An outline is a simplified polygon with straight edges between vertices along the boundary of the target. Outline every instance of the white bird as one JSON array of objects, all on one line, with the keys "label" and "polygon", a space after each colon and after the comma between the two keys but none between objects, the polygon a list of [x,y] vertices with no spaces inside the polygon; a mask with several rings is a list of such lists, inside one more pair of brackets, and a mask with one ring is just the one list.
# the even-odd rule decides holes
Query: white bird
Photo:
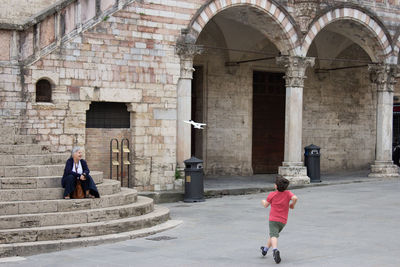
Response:
[{"label": "white bird", "polygon": [[199,129],[204,129],[203,126],[207,125],[204,123],[197,123],[192,120],[188,120],[190,121],[183,121],[186,123],[190,124],[194,126],[194,128]]}]

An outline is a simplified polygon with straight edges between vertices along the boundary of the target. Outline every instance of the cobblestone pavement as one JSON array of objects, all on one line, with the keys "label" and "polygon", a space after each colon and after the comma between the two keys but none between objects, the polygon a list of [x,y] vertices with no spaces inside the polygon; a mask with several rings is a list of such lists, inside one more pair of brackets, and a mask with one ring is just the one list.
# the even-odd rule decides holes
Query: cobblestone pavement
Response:
[{"label": "cobblestone pavement", "polygon": [[[188,204],[180,202],[166,205],[171,209],[172,218],[183,220],[183,224],[177,228],[152,236],[109,245],[76,249],[28,257],[24,260],[12,263],[4,263],[0,266],[163,266],[276,266],[270,254],[263,258],[258,249],[266,241],[267,225],[267,211],[261,207],[260,201],[267,194],[256,194],[241,196],[229,196],[221,198],[209,199],[203,203]],[[400,180],[388,179],[389,180],[297,189],[292,191],[299,197],[299,203],[289,216],[288,224],[279,238],[279,247],[281,251],[282,261],[280,265],[287,266],[400,266],[400,243],[399,239],[400,205],[399,194]]]}]

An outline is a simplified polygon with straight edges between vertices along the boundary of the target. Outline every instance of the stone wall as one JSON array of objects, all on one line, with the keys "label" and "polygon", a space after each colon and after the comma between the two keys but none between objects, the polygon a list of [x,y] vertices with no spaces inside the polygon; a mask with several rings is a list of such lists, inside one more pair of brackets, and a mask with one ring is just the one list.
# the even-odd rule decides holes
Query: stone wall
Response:
[{"label": "stone wall", "polygon": [[[303,131],[303,147],[312,144],[317,145],[321,147],[321,172],[334,172],[348,170],[355,170],[368,169],[370,164],[374,161],[375,156],[376,114],[376,93],[370,83],[369,78],[369,72],[365,69],[356,71],[352,69],[350,70],[339,70],[325,74],[322,81],[318,79],[322,78],[311,71],[306,72],[308,77],[305,83],[304,96]],[[350,75],[353,79],[348,79]]]},{"label": "stone wall", "polygon": [[[39,142],[45,145],[51,145],[56,151],[68,151],[74,145],[85,146],[86,138],[85,119],[91,101],[123,102],[129,105],[130,111],[134,114],[131,121],[133,146],[135,153],[135,164],[132,176],[136,177],[135,185],[141,190],[154,190],[173,189],[176,160],[176,87],[180,71],[179,57],[175,53],[175,43],[180,34],[180,29],[184,27],[197,8],[197,4],[188,3],[181,7],[176,7],[177,3],[146,3],[134,2],[123,9],[106,17],[90,29],[82,32],[68,42],[62,43],[58,49],[51,52],[24,68],[4,67],[1,77],[1,113],[5,118],[4,124],[18,124],[21,133],[36,136]],[[53,87],[52,103],[35,103],[35,83],[42,78],[49,80]],[[40,47],[51,43],[55,32],[50,30],[42,30]],[[88,24],[97,20],[91,12],[82,14],[82,19]],[[12,32],[5,32],[0,38],[13,39]],[[78,24],[73,20],[68,28],[73,29]],[[52,29],[47,24],[42,22],[43,29]],[[159,12],[158,16],[152,16],[153,12]],[[96,1],[87,1],[88,6]]]}]

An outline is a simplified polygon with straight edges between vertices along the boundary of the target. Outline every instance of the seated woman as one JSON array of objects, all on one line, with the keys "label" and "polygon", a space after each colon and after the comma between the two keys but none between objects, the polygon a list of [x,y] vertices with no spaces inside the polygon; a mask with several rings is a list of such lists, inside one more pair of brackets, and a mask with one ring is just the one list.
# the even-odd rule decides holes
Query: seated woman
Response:
[{"label": "seated woman", "polygon": [[88,167],[86,161],[82,159],[82,152],[80,147],[74,147],[71,153],[71,157],[67,160],[62,179],[61,183],[63,188],[65,188],[64,195],[64,199],[70,199],[72,194],[76,187],[76,181],[80,180],[82,188],[86,195],[86,198],[98,198],[100,197],[96,186],[92,178],[89,174],[90,172]]}]

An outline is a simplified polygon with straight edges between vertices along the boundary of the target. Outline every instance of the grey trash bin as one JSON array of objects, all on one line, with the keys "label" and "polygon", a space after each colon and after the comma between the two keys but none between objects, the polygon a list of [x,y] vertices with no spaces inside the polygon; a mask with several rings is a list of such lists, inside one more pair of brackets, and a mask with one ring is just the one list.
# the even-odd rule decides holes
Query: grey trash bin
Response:
[{"label": "grey trash bin", "polygon": [[185,187],[184,202],[201,202],[205,201],[204,198],[204,178],[203,165],[203,161],[195,157],[191,157],[190,159],[184,161],[185,167]]},{"label": "grey trash bin", "polygon": [[320,147],[312,144],[310,145],[305,147],[305,155],[304,153],[305,159],[305,165],[307,169],[307,176],[310,177],[310,182],[314,183],[319,182],[321,182],[320,175]]}]

